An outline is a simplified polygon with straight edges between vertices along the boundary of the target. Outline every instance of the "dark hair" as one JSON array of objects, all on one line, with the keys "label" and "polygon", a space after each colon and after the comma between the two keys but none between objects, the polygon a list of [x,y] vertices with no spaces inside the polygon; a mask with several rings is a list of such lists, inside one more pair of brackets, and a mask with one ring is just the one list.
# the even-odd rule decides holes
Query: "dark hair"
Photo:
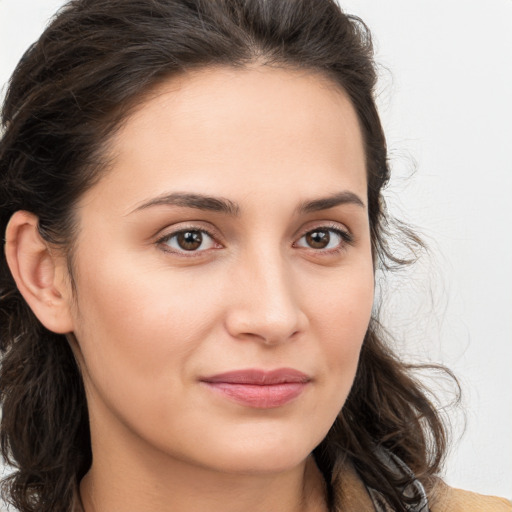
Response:
[{"label": "dark hair", "polygon": [[[254,62],[321,72],[346,91],[358,115],[363,134],[367,162],[369,219],[375,267],[386,269],[408,263],[393,255],[387,244],[390,232],[381,191],[389,179],[386,143],[374,100],[376,73],[370,34],[361,19],[343,14],[334,0],[73,0],[63,7],[37,42],[28,49],[11,78],[2,112],[3,135],[0,144],[0,232],[4,232],[10,216],[17,210],[27,210],[38,216],[40,233],[47,241],[72,250],[74,205],[82,193],[92,186],[107,166],[102,149],[142,96],[161,80],[191,68],[218,65],[242,67]],[[66,337],[49,331],[40,324],[18,292],[2,251],[0,258],[0,348],[1,352],[0,397],[3,408],[0,437],[3,456],[16,470],[4,483],[5,497],[22,512],[70,511],[80,481],[92,462],[87,407],[82,380]],[[411,477],[397,475],[378,458],[377,449],[383,446],[402,459],[430,491],[446,450],[446,431],[430,396],[412,375],[413,367],[401,362],[385,342],[377,319],[373,317],[364,340],[357,375],[347,401],[324,441],[315,450],[316,461],[329,482],[337,478],[336,468],[348,456],[367,485],[379,491],[396,511],[405,511],[408,498],[400,491]],[[412,233],[401,230],[413,246],[422,244]]]}]

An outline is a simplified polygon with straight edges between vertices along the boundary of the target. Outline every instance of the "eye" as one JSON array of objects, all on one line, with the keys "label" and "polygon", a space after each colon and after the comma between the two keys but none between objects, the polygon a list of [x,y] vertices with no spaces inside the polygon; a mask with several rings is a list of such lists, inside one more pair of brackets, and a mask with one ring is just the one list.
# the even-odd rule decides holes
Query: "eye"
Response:
[{"label": "eye", "polygon": [[342,249],[344,245],[352,243],[353,239],[349,233],[338,228],[326,227],[321,227],[308,232],[304,235],[294,244],[295,246],[318,250],[331,251]]},{"label": "eye", "polygon": [[173,252],[201,252],[212,248],[216,246],[216,243],[210,234],[203,230],[195,229],[184,229],[166,236],[157,242],[166,246],[166,250]]}]

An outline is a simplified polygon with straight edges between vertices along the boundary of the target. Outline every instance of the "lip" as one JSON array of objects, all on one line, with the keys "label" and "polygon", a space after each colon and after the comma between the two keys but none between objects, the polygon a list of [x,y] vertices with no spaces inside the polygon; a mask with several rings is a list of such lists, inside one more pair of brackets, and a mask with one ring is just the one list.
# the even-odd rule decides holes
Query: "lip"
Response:
[{"label": "lip", "polygon": [[290,402],[301,394],[311,382],[311,378],[303,372],[290,368],[282,368],[269,371],[254,369],[237,370],[214,375],[200,379],[208,388],[239,404],[254,408],[265,409],[280,407]]}]

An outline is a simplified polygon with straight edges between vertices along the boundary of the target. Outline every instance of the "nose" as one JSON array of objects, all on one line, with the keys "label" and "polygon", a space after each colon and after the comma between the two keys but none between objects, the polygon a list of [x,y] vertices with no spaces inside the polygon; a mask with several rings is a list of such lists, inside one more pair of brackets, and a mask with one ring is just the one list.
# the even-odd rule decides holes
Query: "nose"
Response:
[{"label": "nose", "polygon": [[244,265],[238,265],[232,274],[231,301],[226,317],[226,327],[231,336],[240,339],[250,339],[259,341],[267,345],[275,345],[295,339],[306,330],[308,323],[307,315],[301,308],[300,293],[298,283],[294,282],[292,271],[276,250],[277,254],[260,255]]}]

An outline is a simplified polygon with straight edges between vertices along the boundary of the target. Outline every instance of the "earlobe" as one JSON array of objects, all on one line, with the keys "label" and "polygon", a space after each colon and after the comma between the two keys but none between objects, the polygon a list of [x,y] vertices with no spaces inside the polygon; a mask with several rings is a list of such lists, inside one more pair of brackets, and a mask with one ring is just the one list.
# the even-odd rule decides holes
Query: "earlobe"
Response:
[{"label": "earlobe", "polygon": [[5,252],[8,265],[20,292],[35,315],[47,329],[57,333],[67,333],[73,330],[72,318],[70,308],[70,298],[69,287],[63,278],[64,259],[55,255],[38,231],[38,217],[27,211],[17,211],[12,215],[6,230]]}]

